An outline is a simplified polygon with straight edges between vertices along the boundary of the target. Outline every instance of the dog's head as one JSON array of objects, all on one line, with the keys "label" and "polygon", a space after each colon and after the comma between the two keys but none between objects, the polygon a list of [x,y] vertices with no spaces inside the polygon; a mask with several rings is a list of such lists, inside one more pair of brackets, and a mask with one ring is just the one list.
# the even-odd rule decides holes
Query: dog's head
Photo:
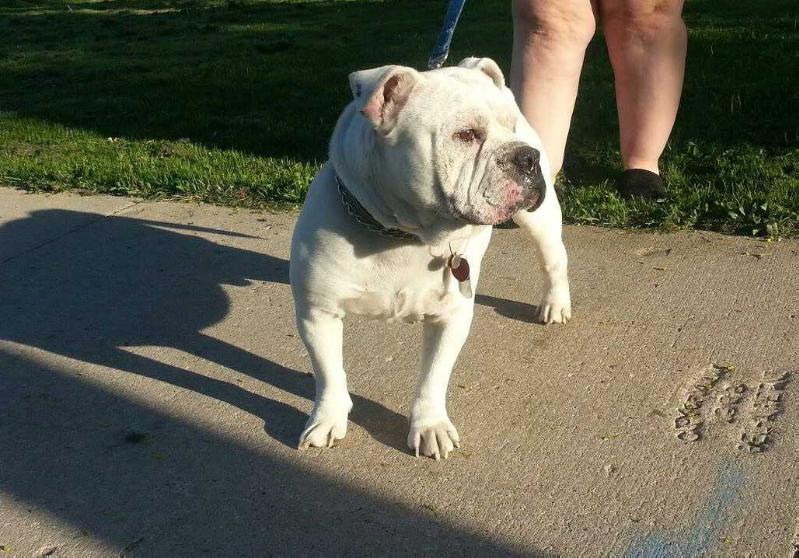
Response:
[{"label": "dog's head", "polygon": [[349,76],[354,99],[339,121],[331,146],[331,158],[337,171],[351,174],[347,178],[357,183],[369,183],[357,192],[369,209],[396,225],[410,229],[432,225],[431,221],[445,219],[462,223],[488,225],[503,222],[519,209],[537,207],[543,200],[547,186],[541,166],[541,145],[537,137],[521,137],[517,132],[521,114],[498,66],[493,60],[468,58],[458,66],[423,72],[400,66],[389,66],[355,72]]}]

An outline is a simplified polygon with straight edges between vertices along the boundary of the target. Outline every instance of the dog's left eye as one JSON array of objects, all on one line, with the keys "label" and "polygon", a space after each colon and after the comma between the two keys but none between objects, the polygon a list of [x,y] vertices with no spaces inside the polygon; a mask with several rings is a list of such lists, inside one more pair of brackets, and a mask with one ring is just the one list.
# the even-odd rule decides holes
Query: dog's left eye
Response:
[{"label": "dog's left eye", "polygon": [[456,132],[454,138],[465,143],[472,143],[476,141],[481,141],[482,139],[480,132],[474,129],[467,129]]}]

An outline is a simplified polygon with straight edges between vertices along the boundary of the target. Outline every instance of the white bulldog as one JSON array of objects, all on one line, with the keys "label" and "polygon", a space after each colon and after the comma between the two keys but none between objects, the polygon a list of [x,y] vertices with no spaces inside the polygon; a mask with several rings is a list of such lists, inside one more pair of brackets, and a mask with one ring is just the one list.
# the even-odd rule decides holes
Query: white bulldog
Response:
[{"label": "white bulldog", "polygon": [[561,239],[561,213],[540,139],[521,114],[497,64],[489,58],[468,58],[456,66],[421,73],[405,66],[388,66],[351,73],[349,79],[354,98],[339,118],[330,143],[330,158],[312,183],[294,232],[291,249],[290,276],[298,329],[310,355],[316,379],[315,405],[299,441],[299,448],[331,446],[345,437],[351,402],[347,387],[342,353],[343,319],[348,312],[388,320],[423,321],[424,333],[418,385],[410,413],[409,447],[418,454],[444,459],[459,443],[459,436],[447,413],[446,396],[450,374],[469,332],[480,265],[492,232],[492,226],[511,218],[530,234],[538,250],[548,284],[537,315],[543,323],[565,322],[571,315],[566,252]]}]

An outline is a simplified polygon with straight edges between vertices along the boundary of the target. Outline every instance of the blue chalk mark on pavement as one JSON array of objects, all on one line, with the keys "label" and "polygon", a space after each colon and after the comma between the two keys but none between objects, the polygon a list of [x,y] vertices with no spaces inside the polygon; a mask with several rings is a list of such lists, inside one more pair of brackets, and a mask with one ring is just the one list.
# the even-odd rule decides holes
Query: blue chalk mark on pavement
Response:
[{"label": "blue chalk mark on pavement", "polygon": [[722,470],[716,487],[692,526],[686,529],[672,533],[653,534],[633,542],[624,556],[631,558],[661,558],[681,556],[695,556],[709,552],[719,541],[719,535],[732,510],[732,506],[739,496],[744,483],[744,476],[738,466],[732,464]]}]

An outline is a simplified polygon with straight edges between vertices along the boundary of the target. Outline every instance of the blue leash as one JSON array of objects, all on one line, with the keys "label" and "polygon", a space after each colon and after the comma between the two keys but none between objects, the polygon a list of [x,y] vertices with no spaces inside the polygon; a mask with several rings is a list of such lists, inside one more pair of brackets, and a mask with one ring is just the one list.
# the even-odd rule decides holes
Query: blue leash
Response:
[{"label": "blue leash", "polygon": [[453,35],[466,0],[450,0],[443,26],[430,57],[428,63],[428,69],[434,69],[441,67],[447,59]]}]

